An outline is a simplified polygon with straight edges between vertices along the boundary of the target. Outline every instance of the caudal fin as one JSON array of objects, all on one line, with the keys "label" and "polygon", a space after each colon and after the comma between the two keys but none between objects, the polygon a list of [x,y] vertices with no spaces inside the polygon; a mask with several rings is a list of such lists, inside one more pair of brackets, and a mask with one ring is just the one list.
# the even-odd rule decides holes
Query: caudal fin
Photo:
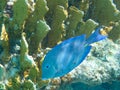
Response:
[{"label": "caudal fin", "polygon": [[89,44],[102,40],[108,37],[105,35],[100,34],[101,27],[99,27],[99,28],[95,30],[95,32],[91,34],[89,38],[85,41],[88,41],[85,43]]}]

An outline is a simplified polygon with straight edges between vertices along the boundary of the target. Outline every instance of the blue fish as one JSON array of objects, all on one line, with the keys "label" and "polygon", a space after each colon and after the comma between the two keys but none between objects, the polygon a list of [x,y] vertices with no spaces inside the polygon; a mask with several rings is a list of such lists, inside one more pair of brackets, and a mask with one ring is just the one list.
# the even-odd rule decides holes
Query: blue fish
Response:
[{"label": "blue fish", "polygon": [[83,61],[90,51],[91,47],[91,45],[89,44],[105,39],[107,36],[100,34],[100,29],[102,28],[99,28],[95,30],[95,32],[90,35],[90,37],[86,39],[86,35],[84,34],[80,36],[73,37],[64,41],[61,43],[57,45],[48,52],[45,57],[42,63],[42,80],[44,80],[52,78],[59,77],[63,76],[71,71],[76,67]]}]

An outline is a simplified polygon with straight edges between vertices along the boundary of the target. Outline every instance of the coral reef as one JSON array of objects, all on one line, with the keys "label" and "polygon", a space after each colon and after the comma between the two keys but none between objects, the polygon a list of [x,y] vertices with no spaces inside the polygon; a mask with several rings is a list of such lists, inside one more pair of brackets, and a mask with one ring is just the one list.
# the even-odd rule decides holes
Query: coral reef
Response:
[{"label": "coral reef", "polygon": [[[115,80],[116,81],[120,81],[120,64],[119,66],[120,60],[120,30],[120,0],[1,0],[0,3],[0,90],[28,90],[26,89],[34,90],[61,90],[65,89],[72,90],[71,85],[75,86],[74,83],[80,83],[90,85],[97,85]],[[88,37],[93,31],[97,26],[104,26],[102,34],[108,34],[108,39],[98,43],[93,44],[93,48],[91,52],[84,62],[74,70],[65,76],[60,78],[57,78],[49,80],[41,80],[41,65],[45,55],[49,50],[60,42],[68,38],[84,34]],[[108,83],[104,85],[109,85]],[[103,84],[102,86],[106,88]]]},{"label": "coral reef", "polygon": [[94,0],[92,2],[92,6],[91,7],[92,11],[88,13],[92,13],[91,14],[90,16],[92,16],[88,18],[91,18],[96,21],[103,25],[110,25],[108,24],[112,21],[115,22],[113,21],[118,21],[120,17],[120,11],[118,10],[113,2],[113,0],[96,0],[98,1]]},{"label": "coral reef", "polygon": [[0,81],[3,81],[5,77],[5,69],[0,63]]},{"label": "coral reef", "polygon": [[66,21],[67,27],[66,25],[66,30],[67,34],[66,32],[66,38],[68,38],[74,36],[75,36],[75,30],[77,26],[77,25],[81,20],[82,22],[82,18],[84,14],[83,11],[81,11],[75,7],[74,6],[70,6],[72,7],[69,7],[69,15]]},{"label": "coral reef", "polygon": [[109,33],[109,38],[113,40],[114,41],[118,39],[119,37],[120,39],[120,21],[116,22],[115,22],[113,26],[113,28]]},{"label": "coral reef", "polygon": [[[64,90],[70,90],[70,85],[76,83],[80,82],[90,86],[86,86],[86,87],[100,85],[103,83],[109,82],[107,83],[109,83],[116,80],[117,81],[119,82],[120,72],[120,58],[119,54],[120,56],[120,51],[117,50],[120,50],[120,44],[113,43],[111,40],[107,39],[101,42],[96,43],[92,45],[93,47],[91,51],[91,52],[83,63],[77,67],[67,75],[63,76],[65,77],[53,79],[51,82],[51,85],[50,85],[45,88],[52,87],[56,87],[57,89],[58,90],[63,90],[62,88],[64,87]],[[62,81],[58,83],[57,82],[57,81]],[[88,89],[84,89],[82,90],[86,90]],[[57,85],[53,84],[56,83]],[[66,88],[68,88],[69,86],[69,89]],[[118,88],[117,90],[119,90]]]},{"label": "coral reef", "polygon": [[61,35],[64,30],[64,24],[63,23],[66,17],[67,17],[67,13],[65,9],[64,8],[64,7],[58,5],[57,7],[56,5],[56,9],[54,11],[54,20],[52,20],[51,25],[51,30],[48,34],[47,36],[48,44],[47,46],[52,47],[56,45],[58,41],[59,42],[61,40],[62,36],[63,35]]}]

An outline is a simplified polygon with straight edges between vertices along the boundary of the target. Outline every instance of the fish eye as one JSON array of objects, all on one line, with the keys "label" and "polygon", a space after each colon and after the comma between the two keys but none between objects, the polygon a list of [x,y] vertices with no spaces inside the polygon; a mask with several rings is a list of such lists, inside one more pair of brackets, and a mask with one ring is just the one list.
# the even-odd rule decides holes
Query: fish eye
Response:
[{"label": "fish eye", "polygon": [[45,67],[47,70],[50,66],[51,65],[46,65]]}]

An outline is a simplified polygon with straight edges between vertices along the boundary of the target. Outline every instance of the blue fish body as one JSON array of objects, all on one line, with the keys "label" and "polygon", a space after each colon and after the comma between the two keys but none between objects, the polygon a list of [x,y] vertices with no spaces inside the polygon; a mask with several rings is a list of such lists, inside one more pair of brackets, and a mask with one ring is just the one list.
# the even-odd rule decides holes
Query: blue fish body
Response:
[{"label": "blue fish body", "polygon": [[71,71],[76,67],[83,61],[90,51],[91,47],[90,44],[101,40],[106,38],[107,36],[102,35],[98,32],[100,32],[100,28],[99,28],[87,39],[86,40],[86,35],[77,36],[64,41],[61,43],[57,45],[47,53],[42,63],[42,79],[45,80],[51,78],[59,77],[63,76]]}]

